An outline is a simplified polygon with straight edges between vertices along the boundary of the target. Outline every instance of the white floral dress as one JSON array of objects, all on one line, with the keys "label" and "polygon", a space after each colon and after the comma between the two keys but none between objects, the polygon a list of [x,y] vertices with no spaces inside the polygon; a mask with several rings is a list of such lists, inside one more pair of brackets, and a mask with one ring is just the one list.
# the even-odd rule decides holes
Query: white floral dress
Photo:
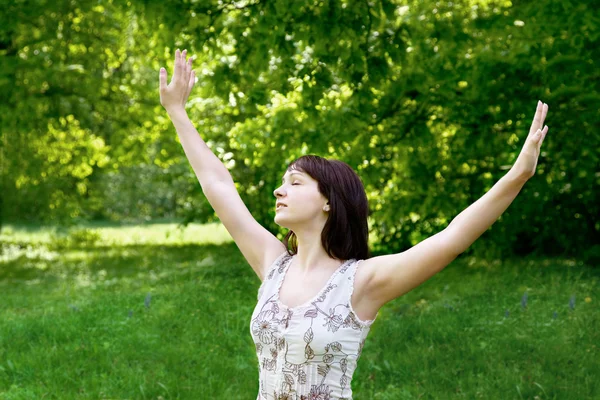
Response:
[{"label": "white floral dress", "polygon": [[351,380],[371,326],[376,319],[361,321],[352,308],[350,302],[356,270],[361,260],[350,259],[344,262],[332,275],[327,283],[313,299],[300,306],[289,308],[279,301],[279,292],[286,272],[293,258],[286,252],[277,258],[269,270],[258,291],[258,302],[253,312],[250,327],[250,332],[256,347],[259,369],[259,392],[256,400],[352,400]]}]

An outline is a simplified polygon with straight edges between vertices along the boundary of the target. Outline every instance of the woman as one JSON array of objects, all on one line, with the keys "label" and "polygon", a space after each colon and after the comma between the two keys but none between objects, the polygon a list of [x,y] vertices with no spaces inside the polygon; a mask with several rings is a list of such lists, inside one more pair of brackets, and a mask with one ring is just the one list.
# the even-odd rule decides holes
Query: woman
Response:
[{"label": "woman", "polygon": [[177,49],[173,78],[168,86],[166,69],[160,70],[160,99],[176,129],[185,152],[199,180],[205,195],[246,259],[261,280],[257,303],[252,316],[250,331],[256,346],[260,374],[258,399],[352,399],[350,383],[367,335],[379,309],[388,302],[410,291],[440,271],[465,250],[506,210],[527,180],[534,175],[541,145],[548,131],[543,125],[549,106],[539,102],[527,140],[514,166],[480,199],[461,213],[442,231],[401,253],[370,258],[368,247],[368,202],[360,177],[346,163],[310,155],[301,157],[289,165],[279,188],[274,191],[276,202],[275,222],[289,230],[283,243],[255,221],[238,194],[230,173],[203,141],[188,118],[184,106],[196,80],[191,58]]}]

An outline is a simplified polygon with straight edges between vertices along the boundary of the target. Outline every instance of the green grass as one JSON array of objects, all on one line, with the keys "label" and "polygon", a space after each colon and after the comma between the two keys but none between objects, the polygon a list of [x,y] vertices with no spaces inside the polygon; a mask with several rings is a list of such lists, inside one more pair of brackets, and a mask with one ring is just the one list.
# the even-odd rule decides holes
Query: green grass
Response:
[{"label": "green grass", "polygon": [[[250,320],[260,282],[221,225],[192,225],[180,232],[174,224],[152,224],[136,226],[97,224],[65,230],[32,226],[5,226],[0,237],[0,399],[255,399],[258,391],[258,366],[249,330]],[[600,348],[599,270],[573,260],[546,259],[488,260],[459,257],[450,266],[416,289],[383,307],[370,333],[352,381],[355,400],[420,399],[600,399]],[[526,308],[521,305],[524,292],[528,295]],[[568,303],[574,294],[573,308]]]}]

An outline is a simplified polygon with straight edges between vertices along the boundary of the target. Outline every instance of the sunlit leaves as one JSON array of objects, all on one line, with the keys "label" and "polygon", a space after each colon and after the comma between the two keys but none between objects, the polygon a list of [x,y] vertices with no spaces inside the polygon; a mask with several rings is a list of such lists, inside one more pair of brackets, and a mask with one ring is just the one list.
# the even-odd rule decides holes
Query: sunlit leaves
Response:
[{"label": "sunlit leaves", "polygon": [[[593,189],[599,178],[591,173],[574,177],[570,170],[589,171],[597,164],[598,85],[596,77],[598,58],[593,41],[600,35],[600,21],[585,2],[512,2],[504,0],[424,1],[353,1],[186,2],[168,1],[124,4],[112,2],[90,3],[54,2],[38,8],[36,2],[6,11],[19,16],[0,28],[0,82],[4,131],[17,138],[6,142],[8,154],[34,154],[5,161],[4,176],[28,198],[36,198],[39,181],[48,182],[47,194],[53,192],[53,213],[59,213],[66,202],[77,204],[87,195],[95,210],[102,210],[94,184],[107,178],[109,167],[132,179],[134,172],[143,173],[148,188],[165,168],[164,180],[179,174],[190,188],[181,204],[189,219],[210,214],[172,126],[158,102],[158,69],[163,65],[172,73],[173,52],[179,47],[194,56],[198,80],[187,109],[200,135],[229,169],[247,206],[259,222],[275,232],[272,209],[273,191],[288,161],[308,153],[343,159],[359,172],[368,192],[379,250],[400,250],[437,231],[491,187],[510,167],[524,139],[537,98],[550,103],[550,133],[538,167],[549,179],[530,182],[542,196],[530,204],[525,189],[518,211],[509,209],[494,229],[498,242],[517,243],[512,231],[523,229],[522,215],[531,216],[533,225],[546,226],[545,221],[565,212],[551,203],[577,192],[586,195],[586,207],[572,202],[572,210],[585,208],[590,215],[600,214]],[[545,230],[530,240],[568,243],[568,235]],[[111,204],[111,218],[136,207]],[[539,214],[540,204],[548,204],[553,211]],[[106,190],[124,192],[125,182]],[[6,199],[5,204],[18,204],[17,195]],[[63,127],[60,121],[70,115],[74,119]],[[590,222],[587,237],[598,230]],[[164,198],[178,197],[164,188]],[[27,206],[37,216],[41,209]],[[156,206],[149,200],[143,210]]]},{"label": "sunlit leaves", "polygon": [[70,115],[65,118],[48,121],[47,134],[35,139],[32,147],[36,149],[36,154],[39,158],[47,160],[44,170],[45,174],[50,178],[57,176],[69,176],[81,180],[92,174],[94,166],[102,168],[109,162],[109,148],[101,137],[97,137],[91,131],[81,128],[79,121]]}]

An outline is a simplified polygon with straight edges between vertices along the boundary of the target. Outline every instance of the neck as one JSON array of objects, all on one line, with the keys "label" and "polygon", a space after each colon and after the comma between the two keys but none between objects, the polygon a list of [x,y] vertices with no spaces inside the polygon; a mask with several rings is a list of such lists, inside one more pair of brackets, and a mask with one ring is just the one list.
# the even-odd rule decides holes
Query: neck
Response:
[{"label": "neck", "polygon": [[329,256],[322,245],[320,235],[315,235],[314,232],[309,233],[293,231],[295,232],[297,241],[298,249],[295,259],[296,268],[303,274],[310,274],[317,270],[334,269],[340,266],[343,261]]}]

